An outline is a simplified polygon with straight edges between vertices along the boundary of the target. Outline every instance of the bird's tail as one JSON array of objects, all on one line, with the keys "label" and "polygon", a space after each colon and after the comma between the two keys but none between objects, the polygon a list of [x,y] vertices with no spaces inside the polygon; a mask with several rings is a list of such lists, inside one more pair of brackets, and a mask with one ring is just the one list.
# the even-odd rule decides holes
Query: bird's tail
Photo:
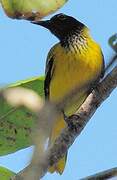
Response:
[{"label": "bird's tail", "polygon": [[[66,127],[66,123],[64,119],[63,114],[61,114],[59,118],[56,121],[53,127],[50,139],[50,145],[53,144],[56,139],[60,134],[62,130]],[[88,94],[88,92],[84,92],[80,94],[79,95],[78,99],[76,99],[76,103],[75,103],[69,107],[71,108],[69,108],[67,112],[66,110],[65,113],[68,117],[69,116],[75,112],[77,110],[78,110],[81,105],[85,100]],[[67,156],[67,152],[66,155],[57,162],[59,163],[57,163],[48,169],[49,172],[52,173],[56,171],[57,172],[61,174],[62,174],[62,173],[64,170],[66,162]]]},{"label": "bird's tail", "polygon": [[[66,123],[64,119],[63,114],[61,114],[60,118],[57,119],[53,127],[51,134],[50,140],[50,144],[53,144],[55,140],[60,134],[62,130],[66,127]],[[60,173],[61,175],[64,170],[66,162],[67,154],[66,152],[66,155],[58,161],[55,165],[51,166],[48,170],[50,173],[54,173],[56,171],[58,173]]]}]

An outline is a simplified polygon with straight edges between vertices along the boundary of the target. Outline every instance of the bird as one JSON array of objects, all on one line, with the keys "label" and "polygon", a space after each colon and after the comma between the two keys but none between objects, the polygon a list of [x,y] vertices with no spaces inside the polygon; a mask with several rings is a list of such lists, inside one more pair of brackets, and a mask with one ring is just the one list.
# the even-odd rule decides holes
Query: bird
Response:
[{"label": "bird", "polygon": [[[33,24],[37,24],[47,29],[54,35],[58,38],[59,42],[56,43],[50,50],[47,57],[45,73],[44,90],[45,94],[45,98],[51,102],[56,102],[60,101],[69,93],[77,87],[79,90],[74,100],[71,99],[68,106],[61,110],[61,113],[59,117],[55,122],[52,129],[50,138],[49,143],[52,144],[60,134],[65,127],[67,127],[67,124],[64,118],[71,115],[77,111],[81,105],[85,100],[91,91],[104,75],[104,57],[100,45],[91,37],[89,29],[87,26],[73,17],[62,13],[54,15],[50,20],[32,21]],[[62,158],[55,164],[47,170],[51,173],[56,172],[62,174],[64,170],[66,162],[67,156],[67,152],[66,155]]]}]

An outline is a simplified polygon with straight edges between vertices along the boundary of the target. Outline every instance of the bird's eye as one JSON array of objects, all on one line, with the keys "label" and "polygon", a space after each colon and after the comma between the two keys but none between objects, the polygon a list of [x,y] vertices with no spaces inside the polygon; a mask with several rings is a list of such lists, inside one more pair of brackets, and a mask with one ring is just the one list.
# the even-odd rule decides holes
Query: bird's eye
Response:
[{"label": "bird's eye", "polygon": [[57,18],[59,18],[61,20],[65,20],[66,18],[67,17],[63,14],[59,14],[58,16],[57,14]]},{"label": "bird's eye", "polygon": [[65,15],[61,13],[62,14],[58,14],[51,18],[51,21],[62,21],[66,19],[66,15]]}]

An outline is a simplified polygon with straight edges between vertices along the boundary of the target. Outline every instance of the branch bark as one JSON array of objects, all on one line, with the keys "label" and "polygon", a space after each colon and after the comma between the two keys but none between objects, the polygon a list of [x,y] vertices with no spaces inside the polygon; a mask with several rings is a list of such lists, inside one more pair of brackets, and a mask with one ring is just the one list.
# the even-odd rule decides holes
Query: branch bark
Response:
[{"label": "branch bark", "polygon": [[[111,93],[117,86],[117,65],[96,88],[92,92],[88,97],[76,114],[75,114],[68,118],[68,127],[65,129],[64,130],[60,136],[56,141],[53,147],[50,149],[48,159],[48,165],[52,165],[57,162],[60,158],[64,156],[65,153],[79,135],[86,125],[89,120],[93,115],[99,106],[108,98]],[[44,175],[43,173],[42,175]]]},{"label": "branch bark", "polygon": [[[40,158],[36,161],[32,161],[32,163],[17,176],[13,179],[15,180],[19,179],[23,180],[25,179],[29,179],[29,176],[24,176],[27,174],[32,170],[32,167],[35,172],[38,172],[38,167],[39,169],[39,174],[37,174],[36,179],[43,177],[46,173],[49,166],[51,166],[59,161],[60,158],[62,158],[72,144],[79,135],[95,112],[102,103],[108,98],[112,91],[116,88],[117,84],[117,65],[105,78],[102,82],[98,84],[98,85],[91,93],[78,111],[73,115],[67,118],[66,121],[68,124],[68,128],[64,129],[60,136],[55,142],[53,146],[46,153],[43,159],[43,160],[45,160],[40,162]],[[46,118],[45,123],[52,116],[54,108],[56,110],[60,109],[61,105],[61,101],[53,108],[50,106],[44,108],[42,112],[40,112],[42,118],[43,118],[45,113]],[[57,115],[56,114],[55,112],[53,118]],[[39,158],[35,156],[37,158],[33,158],[35,159]]]},{"label": "branch bark", "polygon": [[84,178],[80,179],[81,180],[104,180],[109,179],[113,177],[117,177],[117,167],[115,168],[109,169],[105,171],[101,172],[98,173]]}]

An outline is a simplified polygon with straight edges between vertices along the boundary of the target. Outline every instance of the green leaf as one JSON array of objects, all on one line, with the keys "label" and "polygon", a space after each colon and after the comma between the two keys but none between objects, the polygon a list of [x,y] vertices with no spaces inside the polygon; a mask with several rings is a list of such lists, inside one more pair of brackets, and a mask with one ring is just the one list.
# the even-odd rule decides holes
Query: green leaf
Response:
[{"label": "green leaf", "polygon": [[15,175],[16,174],[11,171],[3,167],[0,167],[0,180],[10,180],[11,177]]},{"label": "green leaf", "polygon": [[1,3],[3,8],[8,16],[12,18],[23,18],[25,19],[31,17],[36,16],[38,19],[46,16],[56,11],[65,4],[68,0],[1,0]]},{"label": "green leaf", "polygon": [[[15,108],[6,103],[6,101],[2,99],[0,99],[0,155],[3,155],[14,152],[20,149],[27,147],[32,144],[31,141],[31,130],[33,126],[35,121],[36,115],[33,113],[28,109],[24,107]],[[43,86],[44,78],[40,78],[36,77],[38,78],[33,78],[29,80],[21,81],[17,83],[10,85],[10,87],[23,87],[31,89],[38,93],[41,96],[43,96]]]}]

